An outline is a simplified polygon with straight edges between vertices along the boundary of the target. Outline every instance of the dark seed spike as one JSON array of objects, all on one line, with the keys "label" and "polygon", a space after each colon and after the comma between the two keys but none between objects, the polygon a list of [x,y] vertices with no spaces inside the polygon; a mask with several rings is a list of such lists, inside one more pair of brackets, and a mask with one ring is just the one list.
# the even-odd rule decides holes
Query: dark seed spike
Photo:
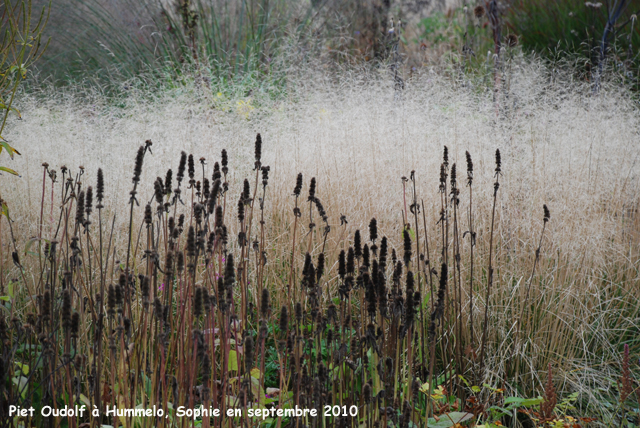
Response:
[{"label": "dark seed spike", "polygon": [[467,172],[467,182],[469,186],[471,186],[473,179],[473,164],[472,159],[470,154],[467,150],[466,152]]},{"label": "dark seed spike", "polygon": [[287,307],[284,304],[281,308],[280,316],[279,321],[279,327],[281,332],[285,333],[288,329],[289,320],[288,311]]},{"label": "dark seed spike", "polygon": [[266,319],[267,318],[270,311],[269,292],[267,288],[263,288],[262,291],[261,300],[260,304],[261,304],[260,310],[261,312],[261,316]]},{"label": "dark seed spike", "polygon": [[412,251],[411,240],[408,230],[409,229],[404,229],[403,233],[404,253],[404,262],[407,267],[411,260],[412,255]]},{"label": "dark seed spike", "polygon": [[313,177],[310,182],[309,191],[308,201],[313,202],[315,201],[316,185],[316,179],[317,178]]},{"label": "dark seed spike", "polygon": [[96,184],[97,192],[96,191],[97,195],[98,204],[99,204],[98,208],[100,208],[104,197],[104,177],[103,172],[101,168],[98,169],[97,178],[97,186]]},{"label": "dark seed spike", "polygon": [[178,185],[179,187],[184,177],[185,170],[186,166],[187,156],[186,152],[182,151],[179,163],[178,172],[176,177],[177,179]]},{"label": "dark seed spike", "polygon": [[195,168],[194,159],[192,154],[189,154],[188,159],[188,173],[190,180],[194,180],[195,172]]},{"label": "dark seed spike", "polygon": [[344,250],[342,250],[339,255],[339,258],[338,273],[341,279],[344,280],[346,273],[346,254]]},{"label": "dark seed spike", "polygon": [[296,181],[296,183],[293,194],[297,197],[299,197],[301,192],[303,181],[303,177],[302,173],[298,173]]},{"label": "dark seed spike", "polygon": [[356,229],[354,236],[354,243],[353,248],[354,246],[354,256],[355,254],[356,259],[360,259],[362,256],[362,248],[360,231]]},{"label": "dark seed spike", "polygon": [[85,211],[88,216],[92,213],[93,203],[93,190],[92,186],[88,186],[85,197]]},{"label": "dark seed spike", "polygon": [[173,174],[171,169],[168,169],[165,178],[165,187],[164,191],[165,195],[169,195],[171,193],[172,189],[172,174]]},{"label": "dark seed spike", "polygon": [[377,226],[377,222],[376,218],[372,218],[369,224],[369,229],[371,243],[372,241],[374,244],[378,236]]},{"label": "dark seed spike", "polygon": [[145,150],[144,146],[140,146],[139,148],[136,156],[134,168],[133,183],[138,183],[140,180],[140,175],[141,175],[144,156]]}]

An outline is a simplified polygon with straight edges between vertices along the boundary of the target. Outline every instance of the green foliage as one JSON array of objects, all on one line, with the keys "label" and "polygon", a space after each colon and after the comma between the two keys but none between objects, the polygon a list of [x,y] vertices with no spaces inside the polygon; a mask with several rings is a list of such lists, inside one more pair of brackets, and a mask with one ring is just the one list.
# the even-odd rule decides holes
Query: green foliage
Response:
[{"label": "green foliage", "polygon": [[[48,8],[43,8],[36,20],[32,12],[32,0],[22,0],[16,1],[4,0],[0,7],[0,26],[3,30],[0,36],[0,111],[2,115],[0,126],[0,154],[4,148],[12,158],[17,154],[21,154],[9,144],[2,134],[6,125],[9,113],[13,112],[20,118],[20,112],[13,105],[19,85],[26,79],[29,66],[41,56],[47,46],[48,41],[42,46],[42,33],[48,18]],[[0,167],[0,170],[15,175],[19,174],[15,171],[6,167]]]},{"label": "green foliage", "polygon": [[[614,25],[613,30],[607,38],[606,58],[613,58],[612,64],[615,70],[628,80],[637,80],[638,76],[640,37],[640,29],[636,16],[640,11],[636,2],[585,2],[581,0],[554,1],[550,0],[513,0],[506,12],[506,20],[510,29],[517,34],[523,47],[528,51],[533,51],[549,56],[578,54],[581,59],[579,72],[588,80],[598,64],[606,25],[610,17]],[[622,4],[627,7],[620,8],[620,15],[616,20],[615,7]]]}]

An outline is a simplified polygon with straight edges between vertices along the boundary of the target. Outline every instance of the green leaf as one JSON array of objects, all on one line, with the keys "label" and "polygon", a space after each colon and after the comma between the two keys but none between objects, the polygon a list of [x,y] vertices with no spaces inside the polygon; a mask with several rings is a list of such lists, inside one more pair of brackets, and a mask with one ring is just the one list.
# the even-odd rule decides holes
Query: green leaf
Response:
[{"label": "green leaf", "polygon": [[14,361],[15,364],[21,369],[23,374],[26,376],[29,374],[29,366],[25,364],[19,363],[21,362]]},{"label": "green leaf", "polygon": [[6,149],[12,159],[14,158],[14,154],[22,155],[18,152],[18,151],[8,144],[8,142],[4,141],[0,141],[0,146],[5,149]]},{"label": "green leaf", "polygon": [[19,175],[16,171],[6,167],[0,167],[0,171],[4,171],[14,175],[19,176]]},{"label": "green leaf", "polygon": [[228,362],[228,370],[231,371],[238,371],[238,366],[237,353],[234,349],[229,351]]},{"label": "green leaf", "polygon": [[11,299],[11,297],[7,296],[0,296],[0,300],[6,301],[10,301]]},{"label": "green leaf", "polygon": [[504,403],[505,405],[513,403],[521,404],[526,399],[519,397],[507,397],[506,399],[505,397]]},{"label": "green leaf", "polygon": [[448,428],[465,421],[471,420],[475,416],[471,413],[461,412],[449,412],[451,413],[446,413],[438,417],[440,419],[437,423],[434,418],[429,418],[428,425],[429,427],[440,428]]},{"label": "green leaf", "polygon": [[476,385],[475,385],[471,387],[471,389],[474,393],[478,393],[481,392],[481,388]]},{"label": "green leaf", "polygon": [[521,405],[527,407],[532,406],[536,406],[543,402],[544,401],[542,397],[537,397],[539,398],[531,399],[526,399],[522,401]]}]

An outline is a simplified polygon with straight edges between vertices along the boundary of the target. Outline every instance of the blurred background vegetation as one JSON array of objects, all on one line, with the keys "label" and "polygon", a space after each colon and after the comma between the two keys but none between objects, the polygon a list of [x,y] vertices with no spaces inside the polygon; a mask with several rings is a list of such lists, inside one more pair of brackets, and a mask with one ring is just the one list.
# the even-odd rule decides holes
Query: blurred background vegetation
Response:
[{"label": "blurred background vegetation", "polygon": [[[51,45],[38,65],[40,79],[51,79],[58,85],[79,79],[103,84],[144,75],[151,82],[161,80],[176,82],[185,77],[184,70],[196,71],[205,84],[222,87],[231,79],[260,86],[265,81],[284,83],[287,74],[304,62],[318,61],[326,67],[362,64],[377,68],[389,60],[400,64],[404,77],[426,65],[462,63],[471,68],[486,62],[497,46],[517,46],[525,53],[533,53],[551,61],[566,60],[574,65],[577,77],[592,81],[600,63],[603,36],[609,20],[611,25],[606,38],[606,66],[629,85],[637,88],[640,27],[635,19],[640,7],[638,0],[610,0],[603,2],[585,2],[581,0],[351,0],[58,0],[52,4],[50,21],[45,36],[51,36]],[[43,6],[47,0],[36,0],[33,6]]]}]

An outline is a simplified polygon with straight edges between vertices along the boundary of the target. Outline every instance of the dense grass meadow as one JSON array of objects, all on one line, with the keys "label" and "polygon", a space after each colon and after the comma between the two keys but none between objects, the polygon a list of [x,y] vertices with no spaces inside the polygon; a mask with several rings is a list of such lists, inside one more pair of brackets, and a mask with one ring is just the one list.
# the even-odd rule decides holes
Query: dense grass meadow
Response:
[{"label": "dense grass meadow", "polygon": [[[512,30],[516,8],[497,13],[488,1],[432,11],[409,32],[431,25],[415,43],[384,15],[405,10],[312,2],[305,35],[314,31],[324,48],[290,40],[289,9],[276,2],[279,27],[267,37],[270,56],[225,57],[226,63],[207,63],[199,55],[195,21],[184,21],[185,50],[194,60],[171,63],[165,56],[129,72],[115,53],[111,70],[94,61],[92,74],[34,68],[12,104],[21,113],[6,116],[3,164],[20,174],[0,176],[0,427],[394,427],[640,427],[640,117],[632,57],[585,72],[579,51],[552,58],[526,48]],[[356,38],[336,52],[338,17],[347,16],[348,6],[386,31],[377,45]],[[320,36],[314,23],[324,17],[328,32]],[[485,24],[487,17],[503,16],[504,24]],[[275,54],[283,46],[298,46],[283,57]],[[205,3],[184,4],[203,15]],[[245,53],[264,45],[252,38]],[[41,60],[52,66],[61,58],[44,56]],[[366,59],[355,52],[369,46]],[[488,48],[488,55],[468,54]]]}]

